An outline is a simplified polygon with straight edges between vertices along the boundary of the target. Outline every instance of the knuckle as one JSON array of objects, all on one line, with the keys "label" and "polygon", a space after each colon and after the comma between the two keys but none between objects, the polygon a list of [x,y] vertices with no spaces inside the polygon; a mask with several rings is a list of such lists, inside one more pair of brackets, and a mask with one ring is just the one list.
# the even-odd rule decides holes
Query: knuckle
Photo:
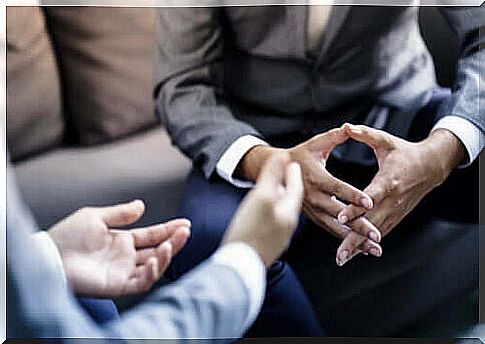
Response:
[{"label": "knuckle", "polygon": [[307,202],[310,206],[315,207],[317,204],[318,206],[318,195],[314,192],[308,192],[305,198]]},{"label": "knuckle", "polygon": [[357,220],[352,221],[350,225],[352,229],[352,230],[356,231],[360,233],[365,233],[369,231],[368,227],[365,224],[361,219],[357,219]]},{"label": "knuckle", "polygon": [[[349,218],[355,218],[363,214],[364,212],[362,209],[357,207],[353,205],[349,205],[346,209],[346,213]],[[361,219],[360,219],[355,220],[359,223],[363,223],[364,221]]]},{"label": "knuckle", "polygon": [[335,195],[340,196],[342,195],[343,189],[341,185],[334,183],[336,184],[331,184],[329,187],[329,191],[330,193]]},{"label": "knuckle", "polygon": [[399,180],[394,178],[388,183],[387,192],[388,194],[392,194],[398,192],[400,188],[400,184],[401,184]]},{"label": "knuckle", "polygon": [[158,239],[156,234],[155,231],[148,231],[148,240],[151,245],[156,245],[158,240],[156,239]]},{"label": "knuckle", "polygon": [[320,185],[320,180],[312,173],[307,173],[305,177],[306,183],[307,183],[309,187],[314,188]]},{"label": "knuckle", "polygon": [[400,209],[400,210],[404,209],[405,205],[405,201],[404,197],[398,196],[396,199],[396,208]]}]

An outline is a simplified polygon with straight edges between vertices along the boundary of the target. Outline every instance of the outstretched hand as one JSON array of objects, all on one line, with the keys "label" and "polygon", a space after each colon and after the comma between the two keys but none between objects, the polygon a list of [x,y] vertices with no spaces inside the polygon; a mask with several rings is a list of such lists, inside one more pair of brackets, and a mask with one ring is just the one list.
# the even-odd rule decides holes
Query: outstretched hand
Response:
[{"label": "outstretched hand", "polygon": [[156,225],[128,230],[118,230],[114,228],[134,223],[144,214],[145,206],[142,201],[137,200],[132,202],[108,207],[88,207],[80,209],[52,227],[48,232],[58,248],[61,255],[67,279],[74,292],[80,295],[94,297],[115,297],[145,292],[158,280],[165,271],[170,263],[171,259],[185,244],[190,234],[190,221],[183,219],[179,219]]},{"label": "outstretched hand", "polygon": [[245,155],[238,167],[236,175],[251,181],[255,181],[261,173],[261,168],[271,156],[279,154],[288,154],[291,160],[299,164],[301,169],[304,187],[303,211],[314,223],[332,235],[342,240],[349,236],[358,240],[362,243],[358,249],[365,254],[380,256],[382,250],[379,244],[381,238],[379,230],[369,221],[364,217],[360,217],[344,225],[337,222],[337,214],[344,209],[347,204],[361,205],[368,210],[373,208],[372,198],[364,192],[341,180],[332,175],[326,168],[326,163],[329,156],[334,147],[344,142],[349,138],[346,132],[341,128],[336,128],[316,136],[294,147],[287,149],[282,149],[263,145],[254,147]]}]

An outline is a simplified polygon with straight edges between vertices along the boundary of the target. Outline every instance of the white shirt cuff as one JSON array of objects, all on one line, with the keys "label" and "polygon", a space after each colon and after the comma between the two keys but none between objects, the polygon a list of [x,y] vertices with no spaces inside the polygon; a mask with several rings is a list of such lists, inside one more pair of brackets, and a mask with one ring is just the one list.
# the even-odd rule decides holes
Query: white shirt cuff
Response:
[{"label": "white shirt cuff", "polygon": [[248,292],[250,299],[250,303],[248,315],[246,323],[246,329],[253,323],[260,311],[263,304],[266,284],[266,269],[261,259],[255,250],[247,244],[240,242],[234,242],[222,246],[214,253],[210,259],[212,262],[232,268],[241,278]]},{"label": "white shirt cuff", "polygon": [[240,161],[249,150],[258,145],[268,145],[266,142],[252,135],[245,135],[240,137],[235,141],[231,145],[224,153],[216,165],[216,170],[219,176],[230,183],[237,187],[244,188],[250,188],[254,185],[252,182],[238,179],[233,177],[233,175]]},{"label": "white shirt cuff", "polygon": [[67,286],[67,281],[63,265],[63,262],[59,251],[56,245],[48,233],[44,231],[40,231],[33,234],[32,237],[41,251],[41,252],[46,258],[48,264],[61,276],[65,286]]},{"label": "white shirt cuff", "polygon": [[460,168],[468,166],[477,158],[484,146],[485,136],[483,132],[479,128],[469,121],[464,118],[450,115],[442,118],[436,123],[432,130],[441,129],[446,129],[452,132],[463,143],[469,157],[459,166]]}]

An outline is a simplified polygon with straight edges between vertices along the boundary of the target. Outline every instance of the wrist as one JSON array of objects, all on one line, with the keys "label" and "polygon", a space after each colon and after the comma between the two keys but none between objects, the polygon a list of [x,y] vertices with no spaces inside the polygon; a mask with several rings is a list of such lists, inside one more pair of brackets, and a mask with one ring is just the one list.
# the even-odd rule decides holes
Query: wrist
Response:
[{"label": "wrist", "polygon": [[270,146],[261,145],[257,145],[249,150],[243,157],[239,163],[234,173],[235,177],[248,180],[255,183],[259,175],[262,167],[266,161],[271,155],[281,151],[282,149],[275,148]]},{"label": "wrist", "polygon": [[421,142],[422,147],[425,149],[426,155],[429,158],[427,163],[435,169],[438,173],[438,183],[443,182],[454,169],[462,162],[466,155],[466,150],[461,140],[450,131],[446,129],[438,129],[431,132],[427,139]]}]

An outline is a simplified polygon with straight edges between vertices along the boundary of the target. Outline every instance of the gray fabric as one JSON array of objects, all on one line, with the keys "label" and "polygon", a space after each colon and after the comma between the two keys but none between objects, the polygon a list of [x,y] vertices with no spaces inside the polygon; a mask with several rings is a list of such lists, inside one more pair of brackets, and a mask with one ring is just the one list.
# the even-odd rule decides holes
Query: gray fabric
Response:
[{"label": "gray fabric", "polygon": [[150,223],[162,221],[175,216],[183,188],[184,179],[190,168],[190,162],[172,146],[165,132],[159,128],[122,141],[117,141],[107,145],[100,145],[87,148],[64,148],[53,151],[17,164],[15,168],[22,193],[41,227],[46,228],[75,210],[86,205],[108,205],[138,198],[143,199],[147,205],[146,213],[140,223]]},{"label": "gray fabric", "polygon": [[460,57],[458,61],[456,82],[453,86],[453,94],[451,100],[443,105],[439,111],[439,116],[444,116],[452,114],[466,119],[473,123],[483,131],[485,131],[485,88],[483,87],[485,82],[485,70],[483,66],[485,59],[485,35],[479,33],[485,26],[485,2],[479,8],[458,7],[452,8],[440,8],[441,12],[452,28],[457,34],[462,45],[460,51]]},{"label": "gray fabric", "polygon": [[[295,131],[316,133],[349,120],[363,122],[367,113],[376,106],[393,109],[384,129],[394,134],[404,134],[418,108],[422,107],[429,97],[429,91],[436,85],[433,61],[421,36],[418,21],[418,7],[338,6],[333,11],[322,41],[321,53],[316,62],[306,56],[305,38],[306,6],[260,6],[255,7],[201,8],[162,8],[158,10],[158,82],[156,90],[158,113],[176,145],[199,166],[208,178],[213,173],[217,162],[227,147],[238,137],[245,134],[264,136]],[[441,114],[453,114],[467,118],[484,130],[485,116],[478,111],[478,98],[485,98],[478,90],[476,82],[479,72],[478,61],[485,53],[483,49],[478,49],[479,37],[478,28],[485,25],[485,6],[480,8],[439,8],[452,28],[459,33],[461,52],[457,81],[453,98]]]},{"label": "gray fabric", "polygon": [[52,268],[37,248],[35,243],[28,235],[37,229],[30,215],[23,205],[14,184],[13,177],[10,170],[7,176],[8,180],[7,193],[7,266],[8,279],[7,283],[8,301],[7,338],[18,338],[98,337],[107,338],[231,338],[240,337],[243,333],[249,307],[249,296],[240,278],[231,268],[208,262],[201,265],[170,286],[158,289],[140,306],[123,315],[119,321],[114,321],[102,326],[95,325],[76,303],[68,289],[62,287],[62,278]]}]

